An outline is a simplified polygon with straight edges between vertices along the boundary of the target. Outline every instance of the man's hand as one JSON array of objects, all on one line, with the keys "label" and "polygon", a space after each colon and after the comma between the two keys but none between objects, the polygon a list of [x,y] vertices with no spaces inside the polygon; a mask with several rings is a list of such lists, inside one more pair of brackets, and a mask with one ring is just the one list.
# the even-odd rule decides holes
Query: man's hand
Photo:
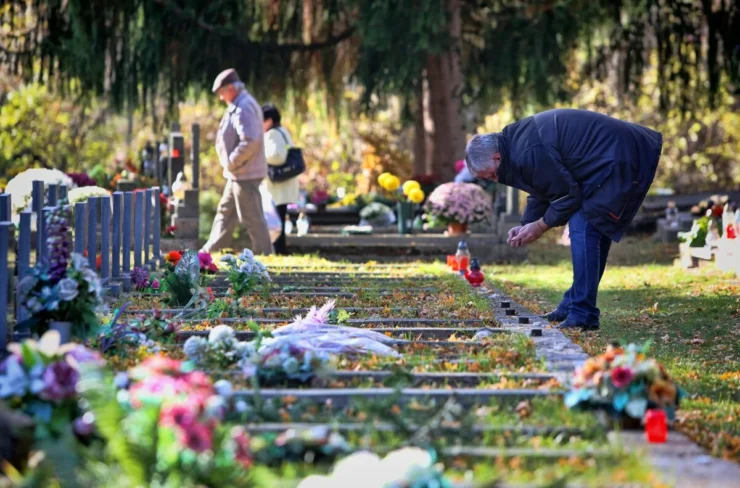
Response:
[{"label": "man's hand", "polygon": [[522,226],[518,226],[511,228],[508,233],[507,244],[513,245],[512,244],[512,240],[516,238],[523,228]]},{"label": "man's hand", "polygon": [[[541,237],[550,228],[544,222],[542,218],[540,220],[533,222],[522,227],[514,228],[509,231],[509,238],[507,241],[511,247],[520,247],[535,241]],[[512,233],[516,229],[517,231],[513,238]]]}]

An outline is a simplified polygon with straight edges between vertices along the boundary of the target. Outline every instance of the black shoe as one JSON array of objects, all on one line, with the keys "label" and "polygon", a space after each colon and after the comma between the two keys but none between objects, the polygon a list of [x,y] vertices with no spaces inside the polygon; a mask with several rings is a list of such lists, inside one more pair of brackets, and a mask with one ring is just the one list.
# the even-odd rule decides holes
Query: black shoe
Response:
[{"label": "black shoe", "polygon": [[542,315],[542,318],[547,320],[550,322],[563,322],[568,316],[567,312],[563,312],[556,310],[548,314]]},{"label": "black shoe", "polygon": [[567,330],[580,329],[585,331],[587,330],[592,331],[599,330],[600,326],[599,324],[589,324],[579,323],[574,320],[570,318],[568,318],[557,326],[560,329],[569,329]]}]

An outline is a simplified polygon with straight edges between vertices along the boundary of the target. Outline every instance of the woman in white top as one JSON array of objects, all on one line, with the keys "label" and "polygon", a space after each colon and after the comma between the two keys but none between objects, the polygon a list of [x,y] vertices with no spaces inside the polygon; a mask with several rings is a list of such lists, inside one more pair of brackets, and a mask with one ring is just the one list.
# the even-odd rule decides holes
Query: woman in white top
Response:
[{"label": "woman in white top", "polygon": [[[280,166],[285,163],[289,148],[293,145],[293,141],[287,130],[281,126],[281,116],[279,111],[273,104],[267,104],[262,107],[263,113],[265,134],[264,138],[265,154],[268,165]],[[288,254],[287,249],[285,231],[285,221],[287,213],[287,205],[298,202],[299,194],[299,186],[298,177],[277,183],[272,182],[268,177],[266,181],[268,189],[272,196],[281,221],[282,230],[280,237],[273,243],[276,254],[283,255]]]}]

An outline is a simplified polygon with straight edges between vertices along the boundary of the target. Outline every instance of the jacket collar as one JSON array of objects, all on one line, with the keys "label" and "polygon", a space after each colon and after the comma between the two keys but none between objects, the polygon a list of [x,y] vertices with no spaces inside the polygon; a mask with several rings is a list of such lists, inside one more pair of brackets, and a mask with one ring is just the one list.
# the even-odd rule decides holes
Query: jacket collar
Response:
[{"label": "jacket collar", "polygon": [[229,113],[233,113],[238,107],[240,101],[247,97],[247,93],[246,89],[243,89],[232,102],[228,105],[227,110]]},{"label": "jacket collar", "polygon": [[513,168],[509,156],[509,148],[507,139],[503,132],[499,134],[499,150],[501,157],[501,162],[497,171],[498,177],[498,182],[505,185],[510,185],[513,179],[512,176]]}]

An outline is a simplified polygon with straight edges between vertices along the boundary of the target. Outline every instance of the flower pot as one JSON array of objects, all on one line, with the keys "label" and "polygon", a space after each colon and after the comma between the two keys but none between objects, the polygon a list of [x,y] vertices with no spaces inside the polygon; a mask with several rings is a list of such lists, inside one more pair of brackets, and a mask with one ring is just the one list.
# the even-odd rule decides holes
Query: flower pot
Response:
[{"label": "flower pot", "polygon": [[398,232],[400,234],[409,234],[412,232],[413,222],[413,204],[409,202],[398,202],[396,206],[397,210],[398,220],[397,218]]},{"label": "flower pot", "polygon": [[453,222],[448,225],[448,232],[449,236],[457,236],[464,235],[467,231],[467,227],[468,227],[467,223],[463,223]]},{"label": "flower pot", "polygon": [[54,330],[60,333],[60,343],[63,344],[70,342],[71,338],[72,328],[72,322],[53,321],[49,323],[49,330]]}]

